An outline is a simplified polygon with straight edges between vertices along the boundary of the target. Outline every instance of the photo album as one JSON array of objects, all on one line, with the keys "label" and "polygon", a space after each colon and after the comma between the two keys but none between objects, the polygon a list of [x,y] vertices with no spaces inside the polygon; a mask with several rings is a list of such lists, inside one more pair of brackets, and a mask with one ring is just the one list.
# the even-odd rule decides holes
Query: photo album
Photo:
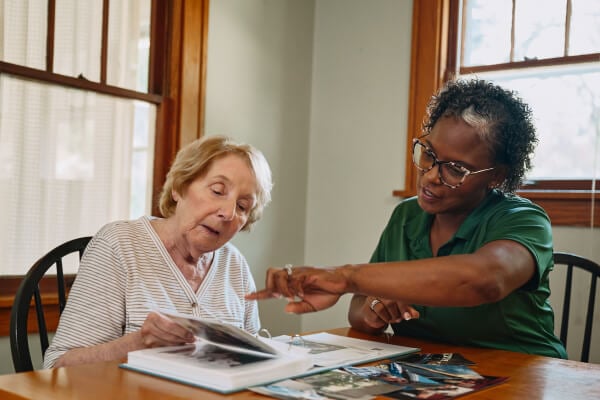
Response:
[{"label": "photo album", "polygon": [[205,319],[164,311],[160,312],[193,332],[197,342],[183,345],[143,349],[129,352],[127,360],[120,367],[223,393],[230,393],[242,390],[253,386],[264,385],[286,379],[302,377],[341,367],[408,354],[419,351],[419,349],[323,333],[301,336],[281,336],[270,338],[252,335],[238,327],[210,319]]}]

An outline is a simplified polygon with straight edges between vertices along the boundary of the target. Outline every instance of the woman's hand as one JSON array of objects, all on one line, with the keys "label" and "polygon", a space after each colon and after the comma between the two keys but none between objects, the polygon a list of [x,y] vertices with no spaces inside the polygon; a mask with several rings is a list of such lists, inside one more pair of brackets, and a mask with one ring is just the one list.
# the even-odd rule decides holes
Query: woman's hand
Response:
[{"label": "woman's hand", "polygon": [[178,345],[194,342],[195,339],[193,333],[167,317],[157,312],[151,311],[146,318],[140,330],[141,339],[144,347],[156,347]]},{"label": "woman's hand", "polygon": [[420,316],[419,312],[410,305],[399,301],[385,299],[381,299],[369,296],[365,298],[365,300],[362,306],[362,312],[366,324],[374,328],[393,323],[398,323],[404,320],[416,319]]},{"label": "woman's hand", "polygon": [[191,332],[167,317],[157,312],[152,311],[147,316],[140,330],[127,334],[109,342],[102,343],[87,347],[73,348],[64,353],[56,362],[55,367],[61,366],[74,365],[93,362],[123,359],[127,357],[128,352],[141,349],[148,347],[156,347],[185,344],[194,342],[195,338]]},{"label": "woman's hand", "polygon": [[285,308],[285,312],[296,313],[302,313],[319,311],[333,306],[339,299],[341,295],[347,292],[348,284],[348,279],[343,267],[328,269],[309,267],[287,267],[286,269],[268,268],[265,288],[256,292],[247,295],[245,299],[254,300],[259,300],[271,298],[285,298],[289,301]]},{"label": "woman's hand", "polygon": [[361,331],[373,334],[378,334],[386,330],[389,324],[411,319],[419,318],[419,312],[410,305],[403,302],[394,300],[377,297],[360,295],[355,294],[351,301],[348,313],[348,320],[353,328]]}]

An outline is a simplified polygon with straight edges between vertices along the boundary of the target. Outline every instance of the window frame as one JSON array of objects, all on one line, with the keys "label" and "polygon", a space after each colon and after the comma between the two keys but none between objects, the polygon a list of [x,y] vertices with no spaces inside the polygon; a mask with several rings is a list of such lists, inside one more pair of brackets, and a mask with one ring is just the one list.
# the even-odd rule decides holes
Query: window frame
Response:
[{"label": "window frame", "polygon": [[[52,72],[54,54],[52,43],[54,35],[55,0],[48,0],[48,21],[46,59],[46,69],[42,70],[0,61],[0,73],[34,81],[80,89],[123,98],[141,100],[156,104],[155,148],[152,183],[152,215],[160,215],[156,202],[172,161],[179,148],[203,135],[204,119],[206,64],[209,0],[186,2],[174,0],[152,0],[148,92],[139,92],[106,84],[108,9],[109,0],[103,0],[103,33],[101,57],[101,82],[94,82],[58,74]],[[0,276],[0,336],[9,336],[10,313],[15,293],[23,276]],[[47,306],[49,328],[58,325],[58,305],[54,288],[45,289],[42,282],[42,299]],[[30,332],[37,332],[37,325],[33,324]]]},{"label": "window frame", "polygon": [[[422,0],[413,2],[413,16],[410,83],[406,165],[405,188],[393,191],[394,196],[405,198],[416,195],[416,182],[417,170],[412,166],[410,150],[413,139],[420,135],[422,122],[426,116],[425,111],[430,95],[436,92],[444,83],[452,78],[457,70],[457,50],[459,34],[460,0]],[[544,208],[550,217],[554,226],[600,226],[600,184],[592,190],[593,180],[539,180],[525,183],[517,192],[520,196],[530,199]],[[557,58],[523,61],[491,66],[467,67],[458,69],[460,74],[464,74],[488,71],[502,67],[523,68],[537,66],[560,65],[596,61],[600,58],[600,53],[590,55],[570,56]]]}]

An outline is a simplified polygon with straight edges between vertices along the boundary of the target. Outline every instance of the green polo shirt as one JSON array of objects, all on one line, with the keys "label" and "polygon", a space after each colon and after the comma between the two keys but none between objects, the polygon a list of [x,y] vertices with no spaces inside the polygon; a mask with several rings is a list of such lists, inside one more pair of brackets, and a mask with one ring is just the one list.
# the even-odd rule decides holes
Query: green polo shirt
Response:
[{"label": "green polo shirt", "polygon": [[[420,314],[420,318],[392,325],[395,334],[416,337],[462,345],[494,348],[561,358],[567,358],[565,348],[554,334],[554,313],[547,299],[550,293],[548,276],[553,267],[553,252],[551,224],[545,211],[525,198],[504,196],[500,191],[492,191],[484,200],[466,219],[452,238],[439,249],[437,256],[472,253],[490,241],[505,239],[517,241],[530,251],[536,262],[537,272],[528,283],[498,302],[471,307],[427,307],[415,305]],[[429,241],[429,233],[433,216],[424,212],[414,197],[405,200],[396,207],[383,233],[371,259],[371,263],[420,259],[433,257]]]}]

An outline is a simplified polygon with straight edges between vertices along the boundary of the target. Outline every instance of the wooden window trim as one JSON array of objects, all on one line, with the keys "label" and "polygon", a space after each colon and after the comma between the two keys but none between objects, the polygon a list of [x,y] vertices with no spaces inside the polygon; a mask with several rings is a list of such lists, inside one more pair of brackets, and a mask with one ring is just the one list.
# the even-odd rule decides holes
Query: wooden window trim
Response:
[{"label": "wooden window trim", "polygon": [[[431,94],[437,92],[444,82],[452,78],[457,67],[456,58],[459,32],[448,27],[458,25],[450,21],[458,21],[460,0],[422,0],[413,2],[413,16],[410,83],[406,149],[407,149],[405,184],[404,189],[394,190],[392,195],[403,198],[416,195],[416,171],[412,164],[410,153],[412,139],[420,135],[422,122],[425,117],[425,110]],[[600,226],[600,183],[592,190],[591,180],[573,181],[540,180],[532,183],[524,184],[518,194],[535,202],[546,210],[554,226]],[[471,67],[461,69],[459,73],[480,72],[502,68],[516,68],[537,66],[560,65],[569,62],[584,62],[597,61],[600,54],[516,62],[493,66]]]},{"label": "wooden window trim", "polygon": [[589,54],[541,59],[528,60],[497,64],[474,66],[463,66],[459,67],[459,72],[461,75],[474,74],[486,72],[519,69],[537,67],[545,67],[580,64],[586,63],[597,62],[600,60],[600,53]]},{"label": "wooden window trim", "polygon": [[[50,70],[54,55],[52,46],[48,46],[47,70],[39,70],[0,61],[0,74],[6,73],[26,79],[87,90],[109,95],[146,101],[157,104],[156,132],[153,180],[153,215],[160,215],[156,203],[167,172],[178,149],[183,145],[203,135],[209,0],[186,2],[170,0],[152,0],[152,22],[148,93],[144,93],[53,73]],[[22,276],[0,277],[0,336],[9,336],[10,311],[17,288]],[[43,299],[48,301],[47,322],[50,331],[54,330],[58,323],[58,306],[54,289],[43,289]],[[54,0],[49,0],[49,18],[54,21]],[[31,323],[32,331],[36,331],[37,327],[36,323]]]},{"label": "wooden window trim", "polygon": [[[157,70],[150,70],[150,85],[157,90],[161,87],[164,94],[162,103],[158,110],[155,143],[155,155],[153,173],[153,199],[152,215],[160,215],[157,204],[161,189],[170,166],[179,148],[204,134],[205,88],[206,77],[209,0],[190,1],[153,0],[153,4],[157,3],[162,5],[162,11],[166,16],[167,25],[153,30],[151,34],[169,38],[163,43],[166,49],[165,64],[151,63]],[[161,53],[151,49],[151,57],[161,57]],[[153,18],[162,14],[153,12]]]},{"label": "wooden window trim", "polygon": [[392,195],[405,198],[416,195],[416,174],[410,154],[413,139],[421,135],[423,121],[426,115],[425,111],[431,95],[436,92],[449,77],[445,75],[449,69],[445,67],[448,62],[455,63],[455,53],[448,58],[448,42],[451,38],[448,34],[447,23],[450,17],[451,6],[456,7],[450,0],[422,0],[413,2],[413,7],[410,84],[409,89],[409,105],[406,147],[407,151],[406,164],[405,188],[401,190],[394,190]]},{"label": "wooden window trim", "polygon": [[154,94],[139,92],[119,87],[91,81],[84,78],[77,78],[23,66],[0,61],[0,74],[6,74],[15,76],[20,78],[44,83],[55,84],[60,86],[91,91],[96,93],[131,99],[135,99],[145,101],[159,105],[162,101],[162,96]]}]

